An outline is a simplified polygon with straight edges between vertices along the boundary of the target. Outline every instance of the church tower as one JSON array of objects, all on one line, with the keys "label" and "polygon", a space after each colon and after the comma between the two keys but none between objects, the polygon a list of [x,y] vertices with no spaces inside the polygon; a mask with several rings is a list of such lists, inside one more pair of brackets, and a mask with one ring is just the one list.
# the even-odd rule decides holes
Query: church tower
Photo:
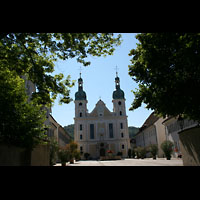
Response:
[{"label": "church tower", "polygon": [[124,91],[120,89],[120,80],[118,76],[118,74],[116,71],[115,86],[116,90],[113,93],[113,97],[112,95],[113,99],[112,101],[113,103],[113,112],[117,113],[116,114],[116,116],[126,116],[125,100],[125,98]]},{"label": "church tower", "polygon": [[80,74],[80,78],[78,80],[78,90],[75,94],[75,117],[78,118],[86,117],[87,113],[87,100],[85,91],[83,89],[83,79],[81,77],[81,72]]}]

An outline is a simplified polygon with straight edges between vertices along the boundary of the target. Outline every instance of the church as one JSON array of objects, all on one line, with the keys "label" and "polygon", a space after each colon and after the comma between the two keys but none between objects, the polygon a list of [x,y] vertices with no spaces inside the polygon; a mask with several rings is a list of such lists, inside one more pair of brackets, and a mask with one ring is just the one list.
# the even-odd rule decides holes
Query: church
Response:
[{"label": "church", "polygon": [[119,155],[119,151],[123,158],[128,156],[128,149],[130,148],[130,144],[127,119],[125,103],[125,98],[124,91],[120,87],[120,79],[116,72],[115,85],[115,89],[112,95],[113,109],[113,113],[107,108],[105,103],[100,99],[96,104],[95,108],[89,113],[87,109],[87,97],[86,93],[83,89],[83,80],[81,77],[81,73],[78,82],[78,90],[75,94],[75,116],[74,120],[75,124],[74,129],[74,139],[77,143],[79,149],[82,154],[82,159],[84,154],[85,153],[89,153],[91,159],[98,159],[102,156],[108,155],[109,150],[114,155]]}]

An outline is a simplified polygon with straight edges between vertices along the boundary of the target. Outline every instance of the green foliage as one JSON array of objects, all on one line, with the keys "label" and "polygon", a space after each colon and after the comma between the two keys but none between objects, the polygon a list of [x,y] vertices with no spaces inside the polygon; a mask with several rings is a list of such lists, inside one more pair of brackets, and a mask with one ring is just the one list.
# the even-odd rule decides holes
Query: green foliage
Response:
[{"label": "green foliage", "polygon": [[76,160],[80,160],[81,158],[81,154],[79,150],[77,150],[74,155],[75,159]]},{"label": "green foliage", "polygon": [[182,114],[191,119],[200,121],[199,113],[200,113],[199,95],[197,95],[197,91],[200,91],[200,33],[143,33],[135,35],[139,42],[136,49],[132,49],[129,55],[133,56],[131,60],[132,64],[129,67],[129,74],[139,85],[139,89],[134,91],[135,98],[130,109],[131,110],[137,109],[143,102],[147,105],[146,107],[151,109],[165,117],[167,115],[176,116]]},{"label": "green foliage", "polygon": [[156,158],[156,156],[158,152],[158,146],[155,144],[151,144],[148,148],[148,150],[151,154],[153,157],[154,158]]},{"label": "green foliage", "polygon": [[135,149],[135,150],[137,158],[142,158],[143,160],[146,156],[146,148],[144,147],[138,147],[136,148]]},{"label": "green foliage", "polygon": [[56,162],[57,155],[59,150],[58,141],[57,143],[56,139],[52,138],[49,139],[50,151],[50,164],[51,166],[55,164]]},{"label": "green foliage", "polygon": [[135,158],[136,154],[135,149],[134,147],[132,150],[132,157]]},{"label": "green foliage", "polygon": [[128,149],[128,157],[131,158],[132,154],[132,150],[130,149]]},{"label": "green foliage", "polygon": [[69,149],[65,148],[67,147],[63,148],[60,147],[58,151],[58,158],[60,159],[61,163],[65,163],[69,161],[70,159],[70,153]]},{"label": "green foliage", "polygon": [[118,152],[117,155],[118,156],[122,156],[124,154],[122,152]]},{"label": "green foliage", "polygon": [[38,105],[35,101],[28,102],[28,97],[25,91],[25,87],[24,80],[18,76],[18,74],[14,71],[12,71],[7,67],[0,64],[0,115],[0,142],[15,145],[21,147],[32,149],[38,144],[46,138],[44,126],[45,117],[45,113],[42,109],[42,105]]},{"label": "green foliage", "polygon": [[[0,33],[0,87],[1,91],[0,96],[0,142],[2,142],[28,148],[32,148],[41,142],[46,137],[44,127],[45,115],[44,106],[50,107],[59,93],[60,97],[59,103],[68,103],[73,100],[69,97],[71,87],[76,83],[70,79],[70,74],[66,77],[62,74],[53,75],[55,63],[58,59],[64,60],[72,58],[76,58],[78,62],[86,66],[90,64],[90,62],[86,60],[88,56],[100,56],[113,55],[114,47],[120,45],[120,34],[116,37],[110,33],[25,33]],[[20,77],[24,76],[36,85],[36,92],[33,93],[29,103],[25,90],[24,80]]]},{"label": "green foliage", "polygon": [[60,147],[58,152],[58,156],[61,161],[61,163],[65,163],[74,159],[74,158],[76,159],[80,159],[80,152],[77,150],[78,146],[76,142],[72,141],[64,147]]},{"label": "green foliage", "polygon": [[130,127],[128,127],[129,134],[129,138],[133,138],[137,133],[139,130],[139,128],[132,126]]},{"label": "green foliage", "polygon": [[72,139],[73,141],[74,139],[74,124],[71,124],[67,126],[62,127],[65,129]]},{"label": "green foliage", "polygon": [[161,149],[162,149],[167,159],[170,159],[171,157],[171,155],[173,151],[173,146],[174,146],[173,142],[169,141],[170,140],[165,140],[161,145]]},{"label": "green foliage", "polygon": [[84,157],[87,161],[88,159],[90,155],[90,154],[86,152],[85,154],[84,152]]},{"label": "green foliage", "polygon": [[69,158],[71,162],[74,158],[78,158],[79,156],[79,152],[77,148],[78,148],[78,144],[76,142],[72,141],[70,143],[66,145],[67,150],[68,148],[69,154]]},{"label": "green foliage", "polygon": [[35,84],[36,84],[37,90],[32,96],[33,99],[37,99],[38,104],[50,104],[54,102],[58,94],[60,94],[60,103],[68,103],[73,100],[69,97],[70,88],[74,85],[74,81],[70,81],[70,76],[68,76],[63,81],[63,74],[51,75],[54,70],[55,62],[59,59],[64,60],[72,58],[76,58],[78,62],[84,64],[82,65],[87,66],[91,63],[85,59],[90,55],[93,56],[101,56],[112,55],[115,49],[114,47],[120,45],[121,41],[121,35],[115,38],[112,33],[7,33],[0,33],[0,66],[6,66],[11,71],[15,71],[19,76],[24,75]]}]

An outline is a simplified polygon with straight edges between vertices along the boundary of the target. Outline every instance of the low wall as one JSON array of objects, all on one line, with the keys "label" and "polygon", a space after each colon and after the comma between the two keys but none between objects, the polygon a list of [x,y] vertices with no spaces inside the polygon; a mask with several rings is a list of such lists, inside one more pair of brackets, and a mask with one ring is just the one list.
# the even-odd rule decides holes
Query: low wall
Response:
[{"label": "low wall", "polygon": [[49,166],[50,160],[50,150],[49,145],[38,145],[37,147],[33,149],[31,156],[31,166]]},{"label": "low wall", "polygon": [[25,149],[18,147],[10,145],[8,146],[9,145],[0,144],[0,166],[26,166],[30,165],[30,151],[26,151]]},{"label": "low wall", "polygon": [[186,166],[200,166],[200,127],[195,127],[179,132],[180,146],[181,151],[183,160],[183,165]]},{"label": "low wall", "polygon": [[23,148],[18,147],[11,145],[0,144],[0,166],[49,166],[49,157],[50,159],[49,152],[49,145],[39,145],[35,148],[34,148],[32,152],[27,150]]}]

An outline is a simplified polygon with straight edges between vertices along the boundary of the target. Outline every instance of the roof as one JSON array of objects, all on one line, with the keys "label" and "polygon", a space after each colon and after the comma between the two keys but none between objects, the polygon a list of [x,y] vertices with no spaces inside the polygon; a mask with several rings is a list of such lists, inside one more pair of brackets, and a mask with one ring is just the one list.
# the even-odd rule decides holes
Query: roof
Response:
[{"label": "roof", "polygon": [[107,107],[106,107],[105,103],[101,100],[99,100],[96,105],[94,109],[93,109],[91,113],[88,113],[88,116],[90,117],[94,117],[105,116],[103,117],[109,116],[113,116],[112,113],[112,111],[111,113]]},{"label": "roof", "polygon": [[139,132],[135,135],[137,135],[145,129],[149,127],[155,123],[159,118],[159,117],[154,114],[154,113],[153,111],[145,121],[141,127],[140,126]]},{"label": "roof", "polygon": [[162,123],[162,124],[169,120],[173,118],[173,116],[168,116]]}]

